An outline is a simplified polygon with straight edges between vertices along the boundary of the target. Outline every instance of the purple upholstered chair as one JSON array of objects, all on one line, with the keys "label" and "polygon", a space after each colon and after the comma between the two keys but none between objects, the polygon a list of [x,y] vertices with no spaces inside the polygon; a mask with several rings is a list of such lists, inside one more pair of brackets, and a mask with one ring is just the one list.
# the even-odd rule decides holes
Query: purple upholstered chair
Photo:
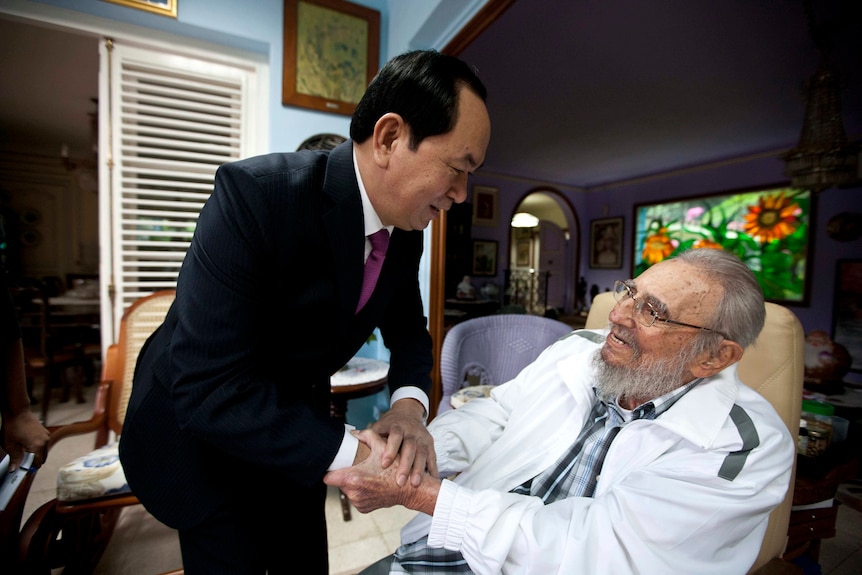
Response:
[{"label": "purple upholstered chair", "polygon": [[442,396],[437,413],[451,409],[451,396],[467,385],[498,385],[507,381],[515,376],[551,344],[572,331],[572,327],[560,321],[540,316],[521,314],[499,314],[470,319],[453,326],[446,335],[442,345],[440,361]]}]

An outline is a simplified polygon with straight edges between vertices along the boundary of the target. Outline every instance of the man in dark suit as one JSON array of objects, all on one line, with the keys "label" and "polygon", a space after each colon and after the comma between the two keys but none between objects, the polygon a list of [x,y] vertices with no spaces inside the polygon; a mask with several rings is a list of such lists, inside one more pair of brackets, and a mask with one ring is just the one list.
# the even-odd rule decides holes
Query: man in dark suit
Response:
[{"label": "man in dark suit", "polygon": [[[433,444],[425,428],[432,357],[417,275],[423,244],[423,229],[443,211],[467,198],[467,176],[482,164],[490,137],[485,87],[466,63],[434,51],[414,51],[394,58],[381,69],[358,105],[351,122],[350,139],[332,150],[272,154],[223,165],[217,172],[214,191],[202,211],[177,282],[177,297],[163,325],[153,334],[141,354],[120,445],[122,463],[133,491],[157,519],[178,530],[186,575],[293,573],[328,574],[324,473],[363,461],[371,452],[341,423],[329,417],[330,376],[350,359],[378,325],[391,355],[389,376],[391,407],[372,428],[389,440],[380,461],[386,467],[397,458],[397,480],[418,485],[424,471],[437,472]],[[370,299],[359,308],[364,262],[372,249],[367,237],[382,229],[392,232],[382,269]]]}]

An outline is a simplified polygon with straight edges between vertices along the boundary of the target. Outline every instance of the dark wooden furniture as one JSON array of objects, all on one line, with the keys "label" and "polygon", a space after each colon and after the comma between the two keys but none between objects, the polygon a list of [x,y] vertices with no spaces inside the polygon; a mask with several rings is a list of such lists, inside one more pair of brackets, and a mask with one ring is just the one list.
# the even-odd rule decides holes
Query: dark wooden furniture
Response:
[{"label": "dark wooden furniture", "polygon": [[69,371],[74,368],[86,371],[88,361],[77,338],[77,333],[66,329],[55,320],[46,290],[42,282],[37,280],[27,281],[23,280],[11,288],[11,292],[20,327],[25,359],[25,372],[31,393],[36,381],[40,379],[43,383],[41,398],[41,421],[47,423],[48,410],[53,389],[59,387],[62,391],[61,401],[67,401],[72,392],[79,403],[84,403],[82,377],[70,376]]},{"label": "dark wooden furniture", "polygon": [[805,554],[815,562],[819,561],[821,539],[834,537],[838,508],[841,504],[836,498],[839,484],[853,479],[858,474],[859,462],[858,456],[818,462],[803,462],[798,466],[793,501],[794,506],[806,506],[826,502],[831,502],[828,506],[792,510],[788,532],[788,546],[782,558],[790,560]]},{"label": "dark wooden furniture", "polygon": [[499,302],[495,300],[467,300],[452,298],[445,299],[444,322],[444,337],[453,326],[471,319],[502,313]]},{"label": "dark wooden furniture", "polygon": [[[793,504],[788,531],[788,546],[782,558],[789,560],[805,555],[815,562],[819,561],[821,540],[835,536],[837,513],[843,499],[853,506],[859,503],[845,490],[839,494],[841,486],[859,478],[861,450],[855,422],[851,419],[851,427],[847,439],[840,443],[834,444],[825,452],[816,458],[798,456],[793,499]],[[859,408],[840,412],[850,416],[859,415]]]},{"label": "dark wooden furniture", "polygon": [[464,202],[460,204],[453,204],[446,214],[444,295],[447,298],[454,298],[457,291],[457,286],[462,280],[465,275],[472,275],[472,219],[473,209],[471,203]]},{"label": "dark wooden furniture", "polygon": [[93,297],[80,297],[73,290],[58,296],[52,296],[48,298],[51,326],[54,332],[62,337],[63,341],[73,345],[78,348],[84,359],[84,380],[87,386],[96,382],[98,372],[97,368],[102,360],[101,325],[101,302],[97,295]]}]

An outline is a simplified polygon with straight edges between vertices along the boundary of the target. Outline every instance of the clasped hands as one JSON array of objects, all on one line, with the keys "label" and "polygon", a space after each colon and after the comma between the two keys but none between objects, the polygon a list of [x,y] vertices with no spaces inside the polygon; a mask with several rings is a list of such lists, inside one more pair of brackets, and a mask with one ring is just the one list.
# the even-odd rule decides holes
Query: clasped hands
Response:
[{"label": "clasped hands", "polygon": [[423,420],[424,410],[417,415],[414,407],[409,404],[422,405],[412,400],[401,400],[366,430],[352,433],[359,439],[360,445],[354,466],[329,472],[323,477],[326,484],[339,487],[360,513],[367,513],[376,509],[398,505],[432,514],[440,486],[432,437],[428,432]]}]

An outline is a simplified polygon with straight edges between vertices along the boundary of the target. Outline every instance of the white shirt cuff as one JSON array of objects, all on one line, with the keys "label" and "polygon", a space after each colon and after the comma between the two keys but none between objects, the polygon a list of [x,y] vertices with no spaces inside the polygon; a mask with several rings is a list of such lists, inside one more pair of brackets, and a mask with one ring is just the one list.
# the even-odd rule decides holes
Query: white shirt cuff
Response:
[{"label": "white shirt cuff", "polygon": [[451,550],[456,550],[460,549],[464,536],[469,516],[469,511],[472,507],[472,490],[461,488],[451,481],[443,479],[438,495],[428,537],[428,546],[436,548],[442,547]]},{"label": "white shirt cuff", "polygon": [[429,398],[420,388],[412,386],[406,386],[397,389],[391,396],[390,407],[397,401],[401,399],[410,398],[417,400],[422,404],[425,410],[424,420],[427,424],[427,420],[429,412]]},{"label": "white shirt cuff", "polygon": [[358,448],[359,440],[349,432],[356,427],[345,423],[345,434],[340,448],[327,471],[332,471],[352,466],[355,459]]}]

